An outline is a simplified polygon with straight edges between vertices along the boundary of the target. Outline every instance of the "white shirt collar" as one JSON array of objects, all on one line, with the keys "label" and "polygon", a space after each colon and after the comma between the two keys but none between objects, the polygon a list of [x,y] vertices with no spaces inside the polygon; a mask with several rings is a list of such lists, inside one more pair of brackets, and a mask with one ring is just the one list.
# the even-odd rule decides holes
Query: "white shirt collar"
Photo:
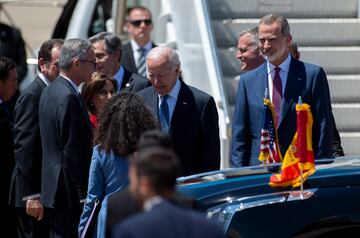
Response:
[{"label": "white shirt collar", "polygon": [[138,51],[138,49],[141,48],[145,48],[146,52],[150,51],[152,48],[152,42],[150,41],[146,43],[143,47],[140,47],[133,39],[130,41],[133,51],[139,52]]},{"label": "white shirt collar", "polygon": [[[168,92],[169,97],[174,98],[176,101],[181,87],[181,84],[179,79],[177,79],[175,84],[169,93]],[[159,98],[161,97],[159,94]]]},{"label": "white shirt collar", "polygon": [[[291,61],[291,57],[289,53],[287,57],[278,67],[280,67],[282,71],[283,70],[287,72],[289,72],[290,63]],[[269,75],[272,71],[273,71],[276,66],[275,66],[268,61],[267,62],[267,71]]]},{"label": "white shirt collar", "polygon": [[49,86],[51,83],[51,81],[46,78],[45,75],[42,74],[42,73],[38,73],[40,74],[38,75],[42,81],[47,85],[45,86]]},{"label": "white shirt collar", "polygon": [[60,73],[60,75],[70,82],[70,83],[76,91],[79,95],[80,93],[80,92],[77,85],[69,78]]},{"label": "white shirt collar", "polygon": [[163,198],[160,196],[155,196],[151,198],[146,200],[144,204],[143,210],[147,212],[151,211],[152,208],[157,205],[163,202]]},{"label": "white shirt collar", "polygon": [[[286,87],[287,79],[291,61],[291,57],[289,53],[288,56],[278,67],[281,67],[280,76],[282,84],[282,95],[284,95],[284,92]],[[277,66],[272,65],[269,61],[266,61],[267,67],[268,86],[269,94],[271,100],[272,102],[273,86],[273,79],[275,75],[275,70],[273,69]]]}]

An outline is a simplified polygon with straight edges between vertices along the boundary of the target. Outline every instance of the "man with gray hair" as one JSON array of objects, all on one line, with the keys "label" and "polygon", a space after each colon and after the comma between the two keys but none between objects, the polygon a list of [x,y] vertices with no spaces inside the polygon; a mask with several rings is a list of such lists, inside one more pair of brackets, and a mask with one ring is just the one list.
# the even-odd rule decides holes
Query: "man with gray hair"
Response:
[{"label": "man with gray hair", "polygon": [[122,65],[121,66],[122,51],[122,45],[120,37],[112,33],[108,32],[101,32],[88,39],[94,48],[95,55],[97,60],[97,64],[96,71],[104,74],[116,80],[118,85],[118,92],[130,92],[128,91],[136,92],[150,86],[150,84],[145,77],[139,75],[131,72]]},{"label": "man with gray hair", "polygon": [[90,80],[96,66],[96,58],[90,42],[80,39],[70,39],[65,41],[60,53],[59,64],[60,74],[51,85],[44,89],[40,99],[39,112],[39,118],[40,132],[42,140],[43,154],[41,188],[41,201],[44,207],[48,209],[50,220],[50,237],[77,237],[77,229],[80,216],[82,211],[81,200],[86,197],[88,180],[88,174],[92,151],[92,142],[91,127],[88,114],[79,94],[78,87],[81,83]]},{"label": "man with gray hair", "polygon": [[220,145],[219,134],[218,115],[215,103],[214,98],[204,92],[189,86],[179,79],[181,73],[179,56],[173,49],[166,47],[154,47],[148,54],[146,59],[148,74],[148,79],[153,86],[140,91],[139,93],[149,105],[153,112],[159,119],[163,131],[168,132],[171,136],[173,141],[174,149],[180,159],[183,170],[183,175],[187,175],[219,169],[220,165]]},{"label": "man with gray hair", "polygon": [[240,67],[241,71],[248,71],[252,70],[256,68],[265,62],[265,60],[263,57],[260,53],[258,43],[259,40],[258,35],[258,27],[255,27],[248,29],[240,33],[238,41],[237,49],[238,49],[236,57],[238,59],[241,61]]},{"label": "man with gray hair", "polygon": [[251,71],[242,74],[238,89],[233,124],[231,166],[236,167],[261,164],[258,159],[260,151],[261,133],[263,122],[263,113],[264,107],[263,100],[266,89],[268,89],[269,95],[275,109],[275,125],[278,136],[280,151],[283,156],[291,143],[296,131],[296,118],[295,105],[298,101],[298,96],[302,97],[303,102],[310,105],[314,120],[312,132],[312,142],[315,159],[327,158],[332,156],[333,124],[331,118],[331,103],[328,82],[325,72],[321,67],[311,64],[296,60],[291,57],[288,48],[292,39],[288,22],[285,17],[275,14],[269,14],[260,19],[259,26],[259,43],[260,51],[266,60],[264,64]]}]

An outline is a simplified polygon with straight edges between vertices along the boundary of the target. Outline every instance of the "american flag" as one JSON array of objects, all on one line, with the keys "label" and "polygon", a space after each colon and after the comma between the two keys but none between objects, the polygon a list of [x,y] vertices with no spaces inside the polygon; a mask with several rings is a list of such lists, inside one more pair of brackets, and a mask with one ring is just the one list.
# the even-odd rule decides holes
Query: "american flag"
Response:
[{"label": "american flag", "polygon": [[282,161],[282,157],[279,149],[277,137],[277,133],[275,127],[273,113],[273,107],[269,99],[265,98],[264,101],[265,110],[264,111],[264,116],[263,127],[261,130],[261,138],[260,153],[259,160],[266,164],[273,163],[277,163]]}]

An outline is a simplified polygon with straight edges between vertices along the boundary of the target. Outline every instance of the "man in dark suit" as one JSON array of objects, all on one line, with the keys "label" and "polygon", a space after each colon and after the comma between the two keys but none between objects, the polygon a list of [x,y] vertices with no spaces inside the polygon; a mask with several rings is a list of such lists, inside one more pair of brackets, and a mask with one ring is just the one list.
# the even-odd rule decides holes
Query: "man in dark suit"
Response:
[{"label": "man in dark suit", "polygon": [[[105,198],[107,204],[106,233],[106,237],[111,237],[111,232],[114,225],[135,214],[141,212],[141,204],[135,196],[131,192],[127,187],[114,193]],[[159,130],[150,130],[145,132],[141,135],[139,140],[137,144],[137,151],[139,152],[146,149],[157,147],[170,150],[174,150],[173,149],[172,141],[170,135]],[[176,203],[179,205],[184,206],[191,208],[196,208],[196,203],[194,199],[178,192],[175,192],[167,195],[171,195],[167,199]]]},{"label": "man in dark suit", "polygon": [[178,79],[180,72],[180,62],[178,54],[173,50],[167,47],[156,47],[150,51],[147,57],[148,78],[152,86],[137,93],[143,97],[160,121],[162,130],[168,132],[171,136],[176,154],[179,156],[183,170],[183,175],[189,175],[219,169],[220,165],[220,143],[219,134],[218,115],[215,103],[213,97],[200,90],[189,86]]},{"label": "man in dark suit", "polygon": [[40,201],[41,183],[42,150],[38,114],[40,97],[43,90],[52,82],[53,82],[59,73],[58,61],[63,40],[57,39],[52,39],[44,42],[40,48],[38,55],[38,66],[40,73],[34,80],[21,94],[17,101],[15,108],[14,130],[15,158],[16,164],[11,182],[12,192],[10,200],[16,209],[18,221],[18,231],[19,237],[49,237],[48,216],[43,217],[44,213],[43,207]]},{"label": "man in dark suit", "polygon": [[152,15],[149,9],[142,6],[137,6],[130,9],[126,19],[127,23],[126,24],[127,30],[130,35],[131,39],[128,43],[124,45],[122,61],[123,66],[132,72],[137,73],[141,75],[146,76],[146,70],[145,59],[147,54],[150,50],[156,46],[151,40],[151,33],[153,29]]},{"label": "man in dark suit", "polygon": [[205,215],[179,205],[167,199],[175,192],[176,177],[180,174],[180,164],[173,152],[157,147],[152,148],[145,149],[129,160],[130,165],[129,170],[129,178],[130,182],[129,187],[130,192],[141,202],[144,212],[133,216],[115,226],[113,234],[113,237],[172,237],[177,238],[214,237],[224,237],[224,233],[218,224],[210,220],[206,219]]},{"label": "man in dark suit", "polygon": [[236,102],[233,125],[233,135],[231,164],[233,167],[253,165],[259,164],[260,141],[264,107],[263,102],[265,90],[268,87],[270,94],[270,98],[275,106],[275,123],[277,128],[280,150],[283,156],[290,145],[296,130],[296,118],[295,105],[298,101],[298,97],[301,96],[304,103],[308,103],[311,107],[314,120],[312,134],[314,155],[318,159],[331,157],[331,144],[333,136],[333,131],[331,119],[331,106],[329,89],[327,79],[324,71],[321,67],[296,60],[290,56],[288,49],[291,39],[290,29],[287,21],[284,17],[274,14],[270,14],[260,19],[259,28],[259,44],[262,55],[268,60],[253,71],[242,74],[240,79]]},{"label": "man in dark suit", "polygon": [[77,87],[83,82],[90,80],[96,66],[96,58],[90,42],[80,39],[69,39],[64,42],[59,59],[60,74],[51,85],[44,89],[40,99],[39,112],[39,121],[43,152],[42,172],[41,181],[41,201],[43,206],[49,210],[50,224],[50,237],[77,237],[77,229],[82,209],[81,202],[86,197],[88,180],[88,175],[92,151],[92,142],[91,127],[87,111],[83,104]]},{"label": "man in dark suit", "polygon": [[5,102],[9,101],[18,88],[17,80],[16,65],[14,61],[9,58],[0,55],[0,151],[1,155],[0,164],[0,186],[2,190],[0,197],[0,211],[4,214],[4,218],[0,225],[0,230],[9,237],[16,237],[16,221],[13,210],[8,203],[9,197],[11,174],[14,167],[13,119],[9,109]]},{"label": "man in dark suit", "polygon": [[122,66],[120,62],[122,58],[122,45],[120,37],[112,33],[108,32],[101,32],[91,37],[89,40],[94,48],[95,56],[96,54],[97,64],[96,71],[105,74],[110,77],[116,79],[118,86],[118,92],[130,92],[128,91],[136,92],[150,86],[149,82],[147,81],[145,77],[129,71],[126,67]]},{"label": "man in dark suit", "polygon": [[[331,118],[333,125],[333,132],[332,151],[332,155],[333,157],[337,157],[344,156],[345,155],[341,144],[341,140],[340,135],[337,129],[335,119],[333,113],[331,113]],[[301,59],[300,58],[300,53],[298,50],[298,46],[296,42],[295,42],[293,38],[289,46],[289,52],[291,55],[291,56],[297,60]]]}]

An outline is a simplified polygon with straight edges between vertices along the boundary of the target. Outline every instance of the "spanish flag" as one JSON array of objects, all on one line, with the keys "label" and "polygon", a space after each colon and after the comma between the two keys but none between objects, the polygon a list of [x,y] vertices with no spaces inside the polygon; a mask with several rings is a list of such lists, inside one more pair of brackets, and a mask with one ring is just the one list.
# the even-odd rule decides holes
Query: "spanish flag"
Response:
[{"label": "spanish flag", "polygon": [[301,98],[299,98],[299,102],[296,106],[297,120],[297,130],[291,144],[287,150],[284,158],[280,174],[275,174],[270,177],[270,186],[275,187],[298,187],[311,175],[315,172],[315,167],[314,156],[312,146],[312,128],[313,120],[309,105],[301,102]]}]

